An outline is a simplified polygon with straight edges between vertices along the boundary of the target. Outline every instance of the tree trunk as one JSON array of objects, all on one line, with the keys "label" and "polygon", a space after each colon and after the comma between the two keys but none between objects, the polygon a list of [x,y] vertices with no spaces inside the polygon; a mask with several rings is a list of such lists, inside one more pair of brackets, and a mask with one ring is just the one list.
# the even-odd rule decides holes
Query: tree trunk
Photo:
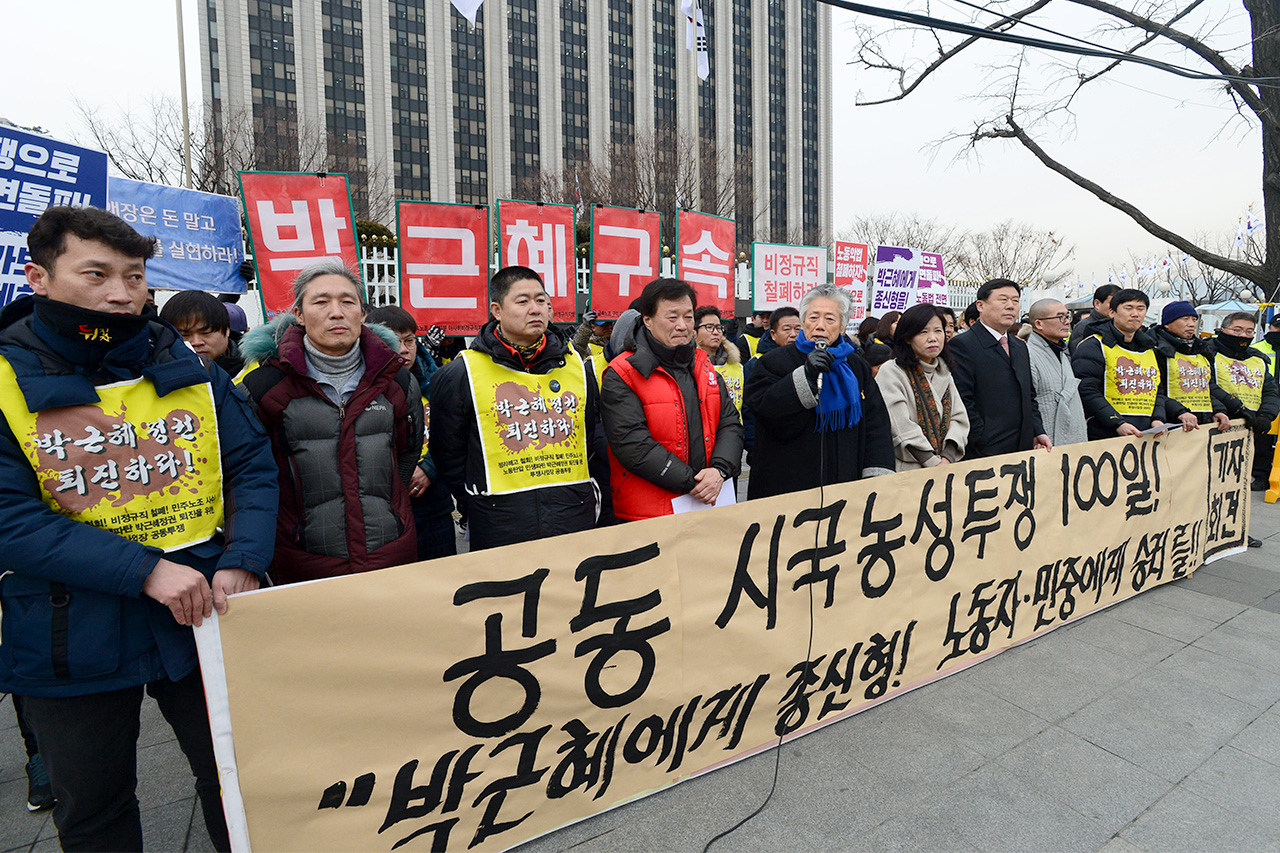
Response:
[{"label": "tree trunk", "polygon": [[[1263,259],[1264,280],[1258,282],[1267,301],[1275,301],[1280,287],[1280,88],[1273,86],[1258,86],[1259,96],[1265,107],[1265,114],[1260,115],[1262,143],[1262,184],[1265,232],[1265,247]],[[1244,0],[1244,5],[1251,17],[1253,40],[1252,77],[1280,77],[1280,4],[1273,0]]]}]

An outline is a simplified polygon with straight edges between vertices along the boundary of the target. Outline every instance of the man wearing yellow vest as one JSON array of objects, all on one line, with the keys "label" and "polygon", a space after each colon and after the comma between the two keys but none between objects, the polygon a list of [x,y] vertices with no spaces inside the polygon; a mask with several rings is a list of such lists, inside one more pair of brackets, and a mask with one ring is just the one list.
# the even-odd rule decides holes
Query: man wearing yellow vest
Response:
[{"label": "man wearing yellow vest", "polygon": [[[1113,294],[1111,302],[1112,319],[1092,328],[1090,336],[1078,344],[1072,357],[1072,368],[1080,382],[1079,394],[1087,420],[1087,433],[1090,440],[1136,435],[1153,426],[1161,426],[1167,420],[1166,399],[1160,388],[1158,357],[1155,350],[1155,340],[1142,326],[1149,303],[1147,295],[1135,289],[1122,289]],[[1194,415],[1185,412],[1180,420],[1187,426],[1199,424]]]},{"label": "man wearing yellow vest", "polygon": [[1214,382],[1211,360],[1205,351],[1204,341],[1198,335],[1198,313],[1189,301],[1175,301],[1166,305],[1162,312],[1161,325],[1153,328],[1160,371],[1160,387],[1167,399],[1167,415],[1179,417],[1185,412],[1193,413],[1200,424],[1215,423],[1219,429],[1226,429],[1230,425],[1225,406],[1225,395]]},{"label": "man wearing yellow vest", "polygon": [[35,222],[28,237],[31,259],[24,272],[35,295],[16,300],[0,313],[0,599],[3,609],[0,690],[20,697],[57,801],[52,817],[65,850],[142,850],[135,750],[144,688],[156,700],[192,767],[209,835],[218,851],[230,849],[192,626],[228,609],[227,595],[257,588],[272,555],[278,498],[275,467],[265,435],[224,371],[201,360],[170,324],[141,315],[147,296],[145,265],[156,245],[113,214],[93,208],[50,207]]},{"label": "man wearing yellow vest", "polygon": [[735,342],[744,363],[760,354],[759,348],[771,326],[771,312],[766,310],[754,310],[742,334]]},{"label": "man wearing yellow vest", "polygon": [[[1264,434],[1256,433],[1258,450],[1255,460],[1252,489],[1256,491],[1266,491],[1269,487],[1268,483],[1276,445],[1279,420],[1273,422],[1270,430]],[[1280,380],[1280,359],[1275,355],[1280,344],[1280,311],[1276,311],[1272,316],[1262,340],[1253,347],[1266,356],[1269,363],[1269,372],[1273,378]]]},{"label": "man wearing yellow vest", "polygon": [[1206,346],[1213,363],[1215,381],[1226,394],[1225,402],[1227,414],[1233,418],[1242,418],[1255,434],[1255,458],[1252,474],[1255,490],[1265,490],[1272,462],[1268,432],[1280,411],[1280,386],[1265,353],[1252,346],[1256,325],[1252,313],[1236,312],[1226,316],[1215,337],[1208,341]]},{"label": "man wearing yellow vest", "polygon": [[429,449],[440,480],[448,485],[469,523],[470,549],[477,550],[589,529],[596,525],[599,504],[598,489],[589,467],[602,452],[592,430],[597,418],[597,388],[594,374],[551,323],[551,300],[535,270],[514,265],[499,270],[490,280],[490,318],[467,350],[436,372],[432,380]]}]

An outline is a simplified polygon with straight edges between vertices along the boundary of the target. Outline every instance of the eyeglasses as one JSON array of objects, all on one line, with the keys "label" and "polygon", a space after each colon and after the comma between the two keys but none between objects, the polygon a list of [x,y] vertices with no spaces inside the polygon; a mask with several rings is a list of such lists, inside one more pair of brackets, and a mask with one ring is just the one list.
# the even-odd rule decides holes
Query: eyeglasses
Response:
[{"label": "eyeglasses", "polygon": [[1050,315],[1040,318],[1042,320],[1056,320],[1062,322],[1068,322],[1070,319],[1070,314],[1066,313],[1062,313],[1060,314]]},{"label": "eyeglasses", "polygon": [[411,347],[416,346],[417,341],[415,335],[407,335],[399,338],[398,339],[402,346]]},{"label": "eyeglasses", "polygon": [[695,327],[700,331],[723,333],[722,325],[716,324],[704,324]]}]

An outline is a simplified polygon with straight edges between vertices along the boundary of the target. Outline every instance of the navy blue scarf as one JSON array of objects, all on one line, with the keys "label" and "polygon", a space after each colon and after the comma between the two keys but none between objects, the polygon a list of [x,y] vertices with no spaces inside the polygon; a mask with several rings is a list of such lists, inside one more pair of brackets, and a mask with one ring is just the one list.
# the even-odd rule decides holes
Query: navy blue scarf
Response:
[{"label": "navy blue scarf", "polygon": [[[856,350],[842,335],[835,345],[827,347],[834,360],[833,367],[824,378],[817,413],[815,432],[839,430],[856,426],[862,418],[861,393],[857,377],[846,359]],[[798,350],[806,356],[814,350],[815,344],[801,332],[795,343]]]}]

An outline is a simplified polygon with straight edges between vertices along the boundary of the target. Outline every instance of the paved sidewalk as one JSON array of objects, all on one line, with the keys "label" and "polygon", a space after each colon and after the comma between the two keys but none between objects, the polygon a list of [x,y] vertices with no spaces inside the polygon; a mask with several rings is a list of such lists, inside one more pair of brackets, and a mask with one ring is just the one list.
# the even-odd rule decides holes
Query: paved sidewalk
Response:
[{"label": "paved sidewalk", "polygon": [[[688,782],[530,843],[521,853],[620,851],[700,851],[708,840],[750,813],[766,798],[778,759],[778,787],[762,813],[711,849],[718,851],[1139,851],[1218,851],[1280,850],[1280,505],[1266,505],[1255,492],[1252,530],[1265,547],[1206,566],[1189,579],[1159,588],[786,746]],[[151,850],[209,850],[187,763],[153,702],[147,699],[139,748],[139,790],[146,843]],[[0,850],[58,850],[50,819],[25,812],[25,756],[8,701],[0,705]]]}]

